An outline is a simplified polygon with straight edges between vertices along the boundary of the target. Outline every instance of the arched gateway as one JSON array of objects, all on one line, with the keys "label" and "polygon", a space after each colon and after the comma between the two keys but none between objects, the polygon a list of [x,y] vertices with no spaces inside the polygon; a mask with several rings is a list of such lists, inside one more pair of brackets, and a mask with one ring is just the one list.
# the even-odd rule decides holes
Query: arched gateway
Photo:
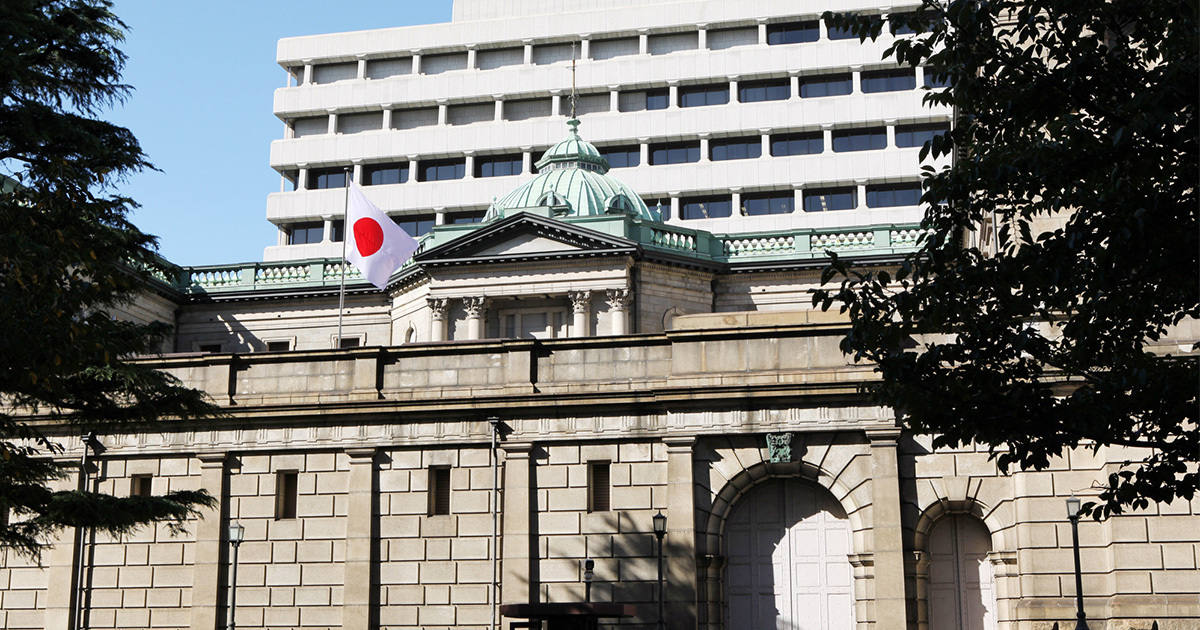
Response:
[{"label": "arched gateway", "polygon": [[741,496],[726,522],[724,540],[726,564],[724,579],[725,605],[725,629],[730,630],[852,630],[854,623],[853,575],[848,555],[851,551],[851,525],[840,505],[822,488],[796,480],[781,480],[762,484]]}]

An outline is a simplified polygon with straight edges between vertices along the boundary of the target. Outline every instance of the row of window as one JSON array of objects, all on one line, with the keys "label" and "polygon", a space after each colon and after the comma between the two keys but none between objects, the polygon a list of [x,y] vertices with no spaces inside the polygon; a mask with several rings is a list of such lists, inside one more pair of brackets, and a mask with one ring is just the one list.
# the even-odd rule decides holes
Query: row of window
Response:
[{"label": "row of window", "polygon": [[[818,212],[856,209],[859,203],[857,186],[810,189],[802,192],[802,208],[804,212]],[[917,183],[866,185],[866,207],[871,208],[886,208],[918,205],[922,194],[921,184]],[[795,212],[795,194],[790,190],[742,194],[740,200],[739,214],[749,216],[788,214]],[[686,220],[732,217],[734,209],[732,195],[707,195],[681,198],[679,204],[679,219]],[[664,202],[662,211],[668,215],[667,206]]]},{"label": "row of window", "polygon": [[[451,480],[451,466],[432,466],[427,469],[428,479],[427,490],[428,504],[427,515],[432,516],[452,515],[453,511]],[[605,512],[611,510],[611,463],[607,461],[594,461],[588,463],[588,512]],[[298,471],[280,471],[276,473],[275,519],[296,519],[298,514],[297,508],[299,496]],[[134,476],[134,494],[138,493],[139,481],[144,481],[145,493],[138,496],[150,496],[149,485],[150,476]]]},{"label": "row of window", "polygon": [[[766,28],[766,44],[772,46],[817,42],[820,38],[820,24],[816,19],[769,24]],[[758,26],[705,29],[706,48],[711,51],[760,44]],[[698,30],[648,35],[645,52],[651,55],[661,55],[675,52],[701,49]],[[634,36],[590,40],[588,58],[599,61],[643,53],[639,37]],[[525,47],[514,47],[486,49],[477,52],[474,68],[484,70],[526,64]],[[461,51],[422,55],[419,72],[427,76],[450,71],[471,69],[468,52]],[[413,74],[413,57],[399,57],[367,60],[364,78],[377,79]],[[312,84],[326,84],[359,78],[357,61],[313,65],[311,80]],[[533,44],[528,61],[536,66],[569,61],[576,58],[576,49],[569,43]],[[830,27],[826,37],[832,41],[856,39],[856,35],[845,29]],[[292,77],[298,85],[304,81],[303,66],[289,68]],[[913,34],[913,30],[890,23],[892,35]]]},{"label": "row of window", "polygon": [[[825,151],[824,133],[820,132],[770,134],[768,143],[771,157],[820,154]],[[836,153],[883,149],[887,147],[887,127],[858,128],[831,132],[832,150]],[[741,137],[714,139],[709,142],[709,159],[715,161],[762,158],[763,144],[761,135]],[[698,162],[701,158],[701,141],[649,144],[649,166]],[[473,171],[476,178],[518,175],[522,172],[523,156],[519,154],[501,154],[475,157]],[[466,158],[417,161],[418,182],[463,179],[466,172]],[[406,183],[410,177],[411,162],[405,161],[364,166],[362,186]],[[945,124],[896,125],[895,132],[895,147],[900,148],[920,147],[950,128]],[[613,169],[635,167],[641,165],[641,149],[639,145],[597,147]],[[334,167],[308,170],[305,188],[310,190],[345,187],[346,183],[346,169]],[[295,185],[295,175],[289,174],[289,179]]]},{"label": "row of window", "polygon": [[[861,71],[859,85],[861,93],[879,93],[912,90],[916,88],[916,76],[914,68]],[[833,73],[798,78],[798,96],[803,99],[847,95],[853,93],[853,75],[849,73]],[[790,78],[738,82],[736,95],[738,103],[748,103],[787,100],[793,95]],[[731,96],[729,82],[678,87],[677,107],[685,108],[728,104]],[[670,88],[619,91],[617,108],[620,113],[668,109],[670,102]],[[508,122],[552,116],[552,100],[546,98],[505,101],[503,119]],[[448,105],[446,121],[450,126],[495,121],[495,108],[492,103]],[[439,119],[437,108],[393,109],[391,129],[403,130],[436,125]],[[342,134],[350,134],[384,129],[382,112],[339,115],[336,132]],[[328,118],[323,116],[292,120],[292,137],[297,138],[328,134]],[[580,96],[578,101],[586,106],[577,109],[577,115],[610,112],[611,99],[607,93]],[[924,74],[924,86],[930,88],[946,87],[934,74]]]},{"label": "row of window", "polygon": [[[324,222],[305,222],[290,225],[285,228],[288,245],[295,245],[319,243],[323,241],[324,233]],[[420,237],[432,230],[436,223],[436,215],[430,214],[404,215],[392,218],[395,223],[411,236]],[[467,224],[481,222],[486,213],[485,211],[454,212],[446,215],[446,224]],[[331,222],[331,242],[340,242],[344,239],[343,224],[339,219]],[[278,350],[286,350],[289,348],[282,347]]]}]

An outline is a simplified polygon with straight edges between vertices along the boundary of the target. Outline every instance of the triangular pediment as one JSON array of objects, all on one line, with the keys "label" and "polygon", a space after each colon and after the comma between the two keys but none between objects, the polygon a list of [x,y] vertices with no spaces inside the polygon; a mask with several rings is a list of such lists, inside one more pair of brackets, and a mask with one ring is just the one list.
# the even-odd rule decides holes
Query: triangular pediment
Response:
[{"label": "triangular pediment", "polygon": [[631,254],[637,251],[638,243],[570,223],[529,213],[519,213],[475,230],[458,238],[417,255],[414,261],[423,266],[464,263],[493,262],[604,255]]}]

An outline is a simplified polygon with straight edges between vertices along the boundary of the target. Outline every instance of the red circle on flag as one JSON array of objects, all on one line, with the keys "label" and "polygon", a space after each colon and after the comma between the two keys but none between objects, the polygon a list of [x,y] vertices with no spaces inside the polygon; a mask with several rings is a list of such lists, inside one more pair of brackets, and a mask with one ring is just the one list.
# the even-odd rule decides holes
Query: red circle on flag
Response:
[{"label": "red circle on flag", "polygon": [[360,255],[365,257],[370,256],[378,251],[382,246],[384,238],[382,229],[378,222],[370,218],[361,218],[354,223],[353,230],[355,241],[355,245]]}]

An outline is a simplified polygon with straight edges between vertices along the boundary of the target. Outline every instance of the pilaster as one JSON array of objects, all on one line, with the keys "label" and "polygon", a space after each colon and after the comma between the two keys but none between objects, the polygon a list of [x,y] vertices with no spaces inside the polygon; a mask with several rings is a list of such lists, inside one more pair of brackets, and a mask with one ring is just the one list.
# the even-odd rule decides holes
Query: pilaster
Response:
[{"label": "pilaster", "polygon": [[342,623],[343,630],[368,630],[375,626],[372,622],[373,612],[378,608],[377,591],[372,578],[372,571],[376,555],[376,523],[374,506],[376,481],[375,458],[378,451],[374,448],[355,448],[346,450],[349,460],[347,518]]},{"label": "pilaster", "polygon": [[228,479],[227,470],[227,454],[222,452],[196,454],[200,462],[201,479],[199,484],[217,500],[217,505],[211,509],[201,508],[201,515],[196,524],[194,551],[193,580],[191,592],[191,630],[214,630],[225,621],[219,605],[224,601],[222,589],[225,584],[225,517],[227,510]]},{"label": "pilaster", "polygon": [[893,629],[904,630],[907,626],[903,538],[898,464],[897,441],[900,435],[899,428],[866,432],[871,445],[872,487],[872,525],[873,543],[875,628],[879,630]]},{"label": "pilaster", "polygon": [[532,443],[507,443],[500,445],[504,452],[502,520],[502,557],[501,602],[507,604],[534,602],[538,585],[533,583],[536,542],[532,535],[532,521],[534,514],[532,479]]},{"label": "pilaster", "polygon": [[694,436],[664,438],[667,449],[667,521],[666,554],[668,582],[666,589],[666,606],[671,612],[667,625],[670,630],[690,630],[696,628],[697,616],[698,570],[696,560],[695,491],[693,461]]}]

